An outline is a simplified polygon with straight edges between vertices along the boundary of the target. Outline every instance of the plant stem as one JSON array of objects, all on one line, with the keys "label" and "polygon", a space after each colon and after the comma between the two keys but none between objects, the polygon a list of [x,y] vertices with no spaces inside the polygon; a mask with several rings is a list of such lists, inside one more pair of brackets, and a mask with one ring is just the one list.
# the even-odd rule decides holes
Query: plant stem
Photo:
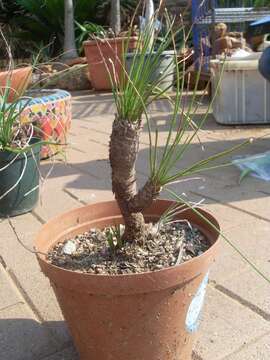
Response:
[{"label": "plant stem", "polygon": [[139,142],[140,125],[135,125],[131,124],[127,121],[122,121],[115,119],[113,126],[110,143],[110,154],[109,154],[112,173],[112,189],[121,211],[125,222],[125,232],[123,236],[123,241],[132,241],[143,236],[144,226],[144,220],[142,214],[129,211],[129,201],[135,196],[136,192],[135,164],[138,152]]},{"label": "plant stem", "polygon": [[110,143],[110,161],[112,172],[112,189],[124,219],[125,225],[125,231],[123,237],[123,241],[128,241],[130,242],[143,240],[145,236],[145,224],[142,212],[146,207],[150,206],[154,199],[159,194],[159,190],[149,180],[145,185],[137,194],[136,187],[136,178],[135,165],[139,148],[139,137],[141,130],[141,121],[137,124],[133,124],[126,120],[120,120],[116,117],[113,126]]}]

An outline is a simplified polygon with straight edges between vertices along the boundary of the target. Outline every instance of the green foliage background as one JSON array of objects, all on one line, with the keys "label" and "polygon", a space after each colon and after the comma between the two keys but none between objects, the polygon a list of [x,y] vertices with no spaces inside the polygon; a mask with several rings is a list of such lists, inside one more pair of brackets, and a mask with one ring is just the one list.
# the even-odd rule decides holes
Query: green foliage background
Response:
[{"label": "green foliage background", "polygon": [[[36,52],[50,44],[46,49],[48,57],[57,55],[61,52],[63,44],[64,32],[64,0],[2,0],[0,3],[0,21],[10,43],[16,55],[27,53]],[[74,15],[77,23],[82,24],[86,22],[90,22],[109,27],[110,0],[74,0]],[[124,22],[137,5],[137,0],[121,0],[121,6],[122,18]],[[80,28],[76,27],[76,37],[80,36]]]}]

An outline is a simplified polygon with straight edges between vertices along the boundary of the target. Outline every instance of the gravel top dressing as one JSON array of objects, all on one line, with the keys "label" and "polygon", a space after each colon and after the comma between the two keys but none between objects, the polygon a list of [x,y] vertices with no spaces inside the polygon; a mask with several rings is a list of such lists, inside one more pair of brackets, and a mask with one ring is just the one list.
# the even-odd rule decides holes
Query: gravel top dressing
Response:
[{"label": "gravel top dressing", "polygon": [[48,260],[55,265],[70,270],[86,273],[110,275],[139,273],[158,270],[182,263],[200,255],[208,249],[210,245],[206,237],[195,227],[183,222],[163,225],[159,230],[156,224],[147,224],[148,234],[143,244],[132,243],[127,243],[120,249],[112,249],[109,245],[107,235],[109,228],[103,230],[95,229],[91,229],[88,231],[62,243],[58,243],[48,254]]}]

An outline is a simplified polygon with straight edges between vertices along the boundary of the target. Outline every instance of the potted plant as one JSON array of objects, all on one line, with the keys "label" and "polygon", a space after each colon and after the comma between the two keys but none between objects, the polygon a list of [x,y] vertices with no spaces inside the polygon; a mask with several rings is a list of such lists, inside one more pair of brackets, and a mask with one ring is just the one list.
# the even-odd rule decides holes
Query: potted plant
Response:
[{"label": "potted plant", "polygon": [[21,214],[32,210],[38,201],[39,187],[39,173],[38,168],[40,156],[40,146],[42,143],[35,135],[35,128],[33,123],[22,124],[20,120],[21,115],[28,105],[29,98],[20,97],[10,103],[10,93],[9,82],[8,80],[4,92],[0,97],[0,174],[1,178],[0,185],[0,217],[13,216]]},{"label": "potted plant", "polygon": [[123,60],[124,53],[132,50],[136,47],[137,39],[134,33],[127,36],[121,36],[120,0],[111,0],[111,30],[107,31],[103,33],[99,32],[94,40],[89,40],[84,42],[84,49],[88,64],[90,77],[92,86],[97,90],[111,90],[112,87],[109,74],[112,76],[115,73],[119,80],[122,72],[121,64]]},{"label": "potted plant", "polygon": [[[35,244],[37,256],[41,269],[50,280],[82,360],[94,359],[103,360],[113,359],[122,360],[190,359],[204,297],[210,267],[216,256],[218,244],[219,227],[217,222],[210,214],[189,204],[184,198],[175,194],[176,201],[156,200],[165,187],[210,167],[209,163],[230,151],[225,152],[180,168],[179,164],[206,119],[207,113],[196,126],[192,120],[196,88],[193,94],[191,104],[185,112],[182,87],[184,76],[177,68],[177,85],[174,99],[169,99],[173,105],[173,111],[169,124],[165,147],[159,148],[159,130],[152,132],[147,108],[150,103],[164,94],[158,82],[148,81],[159,65],[159,57],[162,52],[163,44],[156,50],[147,46],[152,34],[147,30],[143,34],[142,48],[138,46],[136,51],[155,52],[153,56],[132,63],[133,71],[128,74],[122,65],[125,80],[119,83],[111,76],[116,107],[116,115],[112,127],[109,158],[112,171],[112,188],[116,201],[88,205],[68,212],[53,219],[43,226],[37,237]],[[149,137],[149,177],[144,186],[137,191],[135,163],[138,154],[140,134],[143,126],[143,114],[146,118]],[[165,42],[171,40],[172,31],[165,36]]]}]

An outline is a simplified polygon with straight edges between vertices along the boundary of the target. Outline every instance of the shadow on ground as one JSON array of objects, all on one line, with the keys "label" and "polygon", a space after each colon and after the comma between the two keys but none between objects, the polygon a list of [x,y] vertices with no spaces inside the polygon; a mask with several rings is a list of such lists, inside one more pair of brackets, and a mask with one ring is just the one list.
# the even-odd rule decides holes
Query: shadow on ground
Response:
[{"label": "shadow on ground", "polygon": [[12,319],[0,319],[0,356],[1,360],[80,360],[74,348],[71,339],[67,344],[60,343],[55,339],[53,334],[57,332],[60,327],[66,326],[64,322],[62,321],[45,322],[42,324],[35,320],[22,318],[16,318]]},{"label": "shadow on ground", "polygon": [[[24,319],[16,318],[12,319],[0,320],[0,350],[1,360],[79,360],[79,356],[74,347],[72,340],[67,344],[59,344],[55,347],[49,336],[46,338],[46,332],[50,329],[57,327],[62,326],[64,322],[48,322],[41,324],[36,321],[29,319]],[[192,360],[202,360],[200,356],[193,352]],[[41,341],[44,343],[41,346]]]},{"label": "shadow on ground", "polygon": [[[201,126],[201,130],[210,130],[214,133],[220,131],[232,131],[230,132],[237,131],[241,131],[241,135],[242,134],[249,131],[254,130],[254,133],[259,132],[263,129],[269,129],[269,135],[270,131],[269,125],[262,124],[238,125],[232,125],[218,124],[215,119],[212,113],[209,113],[206,119],[203,118],[205,114],[201,112],[198,112],[194,114],[191,111],[191,116],[193,121],[197,126]],[[152,128],[154,129],[157,128],[161,132],[167,132],[169,129],[171,118],[172,120],[173,113],[170,109],[166,113],[152,114],[150,115]],[[148,132],[147,124],[145,124],[143,128],[144,132]],[[200,125],[203,120],[203,126]]]},{"label": "shadow on ground", "polygon": [[[204,196],[209,197],[208,203],[217,202],[211,198],[211,193],[215,199],[217,189],[219,191],[218,200],[223,203],[232,203],[238,201],[244,201],[250,199],[262,198],[270,195],[268,183],[251,177],[246,178],[239,186],[240,171],[233,166],[228,166],[209,171],[199,173],[202,180],[207,179],[203,183],[196,181],[189,181],[174,185],[174,190],[178,193],[185,191],[198,192]],[[110,169],[109,162],[105,159],[85,162],[69,163],[56,163],[55,167],[51,175],[52,178],[65,177],[76,175],[75,179],[65,182],[64,188],[69,189],[84,189],[93,191],[98,190],[111,190]],[[218,152],[230,149],[235,146],[242,143],[247,139],[243,139],[220,141],[203,142],[204,150],[203,152],[201,144],[192,144],[183,159],[177,162],[174,171],[187,168],[194,163],[214,154]],[[253,144],[247,145],[236,152],[228,155],[221,160],[211,163],[213,165],[230,162],[233,156],[238,155],[254,155],[269,150],[269,139],[263,138]],[[138,176],[138,183],[142,184],[148,171],[148,149],[142,149],[139,153],[137,162]],[[46,173],[49,169],[51,165],[47,163],[41,165],[42,172]],[[162,152],[165,147],[160,147],[158,152]]]}]

